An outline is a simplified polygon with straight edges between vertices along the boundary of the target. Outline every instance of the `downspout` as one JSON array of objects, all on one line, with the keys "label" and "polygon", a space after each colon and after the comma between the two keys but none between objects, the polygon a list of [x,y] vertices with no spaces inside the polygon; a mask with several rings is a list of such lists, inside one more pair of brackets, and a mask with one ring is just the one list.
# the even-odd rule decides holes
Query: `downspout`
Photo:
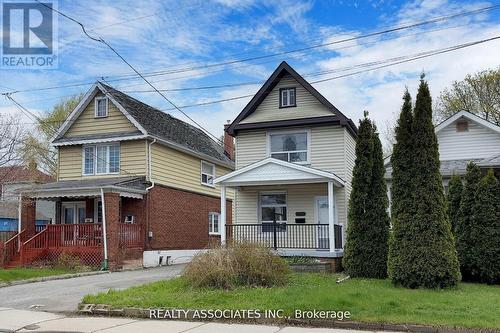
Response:
[{"label": "downspout", "polygon": [[104,256],[103,269],[106,270],[108,269],[108,259],[107,238],[106,219],[105,198],[104,194],[104,190],[105,189],[101,188],[101,192],[102,210],[102,222],[103,236]]},{"label": "downspout", "polygon": [[152,178],[152,148],[151,148],[154,143],[156,143],[157,139],[156,138],[148,144],[148,179],[151,183],[151,186],[147,187],[146,190],[147,192],[155,186],[155,183],[153,179]]},{"label": "downspout", "polygon": [[147,207],[146,212],[146,232],[147,234],[145,235],[147,242],[148,249],[151,248],[150,244],[151,238],[149,237],[150,227],[150,205],[151,205],[150,201],[149,192],[155,185],[155,183],[152,176],[152,146],[157,140],[155,137],[148,145],[148,179],[151,183],[152,184],[148,187],[146,189],[147,202],[146,203]]}]

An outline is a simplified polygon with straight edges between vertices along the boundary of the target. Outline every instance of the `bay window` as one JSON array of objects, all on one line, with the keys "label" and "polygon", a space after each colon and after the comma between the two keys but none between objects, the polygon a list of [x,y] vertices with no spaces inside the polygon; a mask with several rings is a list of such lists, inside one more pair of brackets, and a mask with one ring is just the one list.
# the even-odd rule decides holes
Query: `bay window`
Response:
[{"label": "bay window", "polygon": [[105,145],[87,145],[83,147],[83,175],[110,174],[115,174],[119,172],[120,152],[119,144],[107,144]]},{"label": "bay window", "polygon": [[308,131],[302,132],[269,134],[269,144],[270,156],[274,158],[289,162],[300,163],[307,163],[309,158],[308,153]]}]

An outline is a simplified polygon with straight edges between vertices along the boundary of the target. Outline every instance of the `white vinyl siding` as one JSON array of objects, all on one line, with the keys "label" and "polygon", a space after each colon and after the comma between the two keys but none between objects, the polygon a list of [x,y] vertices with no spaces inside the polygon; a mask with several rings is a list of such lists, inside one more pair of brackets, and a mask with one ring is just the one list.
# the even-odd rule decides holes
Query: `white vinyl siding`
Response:
[{"label": "white vinyl siding", "polygon": [[239,132],[235,139],[236,151],[236,169],[238,169],[266,158],[267,156],[266,149],[267,142],[266,131],[260,131]]},{"label": "white vinyl siding", "polygon": [[500,134],[475,122],[468,120],[468,131],[457,132],[456,124],[459,119],[441,130],[437,134],[439,145],[440,160],[450,160],[469,159],[489,157],[500,153]]},{"label": "white vinyl siding", "polygon": [[[285,75],[256,109],[253,113],[241,121],[242,124],[247,123],[293,119],[324,116],[330,116],[334,114],[326,107],[322,104],[290,75]],[[295,86],[296,90],[296,107],[284,108],[280,108],[280,103],[279,98],[280,92],[280,88],[290,88]]]}]

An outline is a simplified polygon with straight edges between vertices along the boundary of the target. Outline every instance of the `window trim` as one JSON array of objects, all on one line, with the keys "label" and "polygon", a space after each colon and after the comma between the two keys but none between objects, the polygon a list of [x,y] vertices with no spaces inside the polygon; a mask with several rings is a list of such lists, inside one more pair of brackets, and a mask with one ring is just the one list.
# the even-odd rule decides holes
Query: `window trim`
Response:
[{"label": "window trim", "polygon": [[[108,98],[104,96],[105,97],[96,97],[94,101],[94,118],[104,118],[108,117],[109,113],[109,102]],[[104,116],[100,115],[98,115],[98,101],[102,101],[100,100],[105,100],[105,104],[106,108],[105,109],[106,111]]]},{"label": "window trim", "polygon": [[[121,155],[121,150],[120,143],[107,143],[105,144],[100,144],[82,145],[82,175],[85,176],[113,175],[120,175]],[[97,172],[97,146],[103,146],[107,147],[106,152],[106,172]],[[119,154],[118,163],[118,171],[114,172],[109,172],[110,164],[110,146],[117,146]],[[92,156],[93,154],[93,169],[92,173],[86,173],[85,166],[85,149],[91,147],[92,147],[93,151]]]},{"label": "window trim", "polygon": [[[215,164],[202,160],[201,159],[200,168],[200,184],[204,186],[215,188],[215,184],[213,184],[213,180],[215,180],[216,176],[216,168]],[[212,166],[213,170],[213,174],[210,174],[212,175],[203,172],[203,164],[206,164]],[[212,184],[203,182],[203,174],[212,176]]]},{"label": "window trim", "polygon": [[[306,133],[307,139],[307,147],[306,151],[307,157],[306,161],[298,162],[293,162],[285,161],[291,163],[302,165],[309,165],[311,156],[311,133],[310,129],[306,128],[307,129],[280,130],[282,131],[270,131],[266,132],[266,142],[267,146],[266,149],[266,153],[267,157],[271,157],[271,135],[294,134],[299,134]],[[303,152],[301,150],[297,152]]]},{"label": "window trim", "polygon": [[[279,108],[286,108],[295,107],[297,106],[297,102],[296,87],[284,87],[279,89]],[[282,94],[282,92],[285,90],[293,90],[295,99],[294,104],[287,105],[283,105]]]},{"label": "window trim", "polygon": [[[209,235],[221,235],[221,229],[220,216],[221,214],[217,212],[209,212],[208,217],[209,215]],[[214,216],[218,216],[218,232],[212,231],[211,230],[211,226],[213,231],[213,218]]]}]

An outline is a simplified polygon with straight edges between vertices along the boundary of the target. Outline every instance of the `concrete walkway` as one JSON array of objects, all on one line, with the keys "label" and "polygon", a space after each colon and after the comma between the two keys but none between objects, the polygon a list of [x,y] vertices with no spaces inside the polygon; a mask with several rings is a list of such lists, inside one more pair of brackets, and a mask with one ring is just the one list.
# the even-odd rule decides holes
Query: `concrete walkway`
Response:
[{"label": "concrete walkway", "polygon": [[45,312],[39,312],[4,308],[0,308],[0,332],[93,332],[116,333],[134,333],[138,332],[145,333],[165,332],[172,333],[265,333],[351,333],[366,332],[368,331],[298,327],[286,327],[258,325],[229,324],[159,320],[140,320],[121,318],[93,317],[67,317],[61,314],[56,314]]},{"label": "concrete walkway", "polygon": [[34,309],[38,309],[43,311],[60,312],[74,312],[84,296],[88,294],[108,291],[110,289],[124,289],[133,286],[171,278],[179,275],[185,265],[174,265],[156,268],[130,271],[126,271],[65,279],[31,283],[0,288],[0,307],[12,308],[21,310]]}]

